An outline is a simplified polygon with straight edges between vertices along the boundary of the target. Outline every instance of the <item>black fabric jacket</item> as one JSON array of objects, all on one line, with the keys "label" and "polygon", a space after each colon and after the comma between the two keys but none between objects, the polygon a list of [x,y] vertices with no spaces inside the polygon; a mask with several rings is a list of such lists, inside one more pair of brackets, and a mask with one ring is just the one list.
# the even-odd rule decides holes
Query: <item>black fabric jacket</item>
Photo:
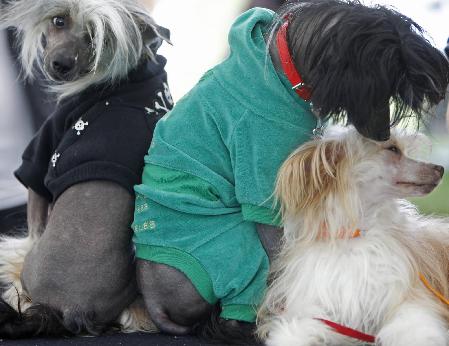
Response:
[{"label": "black fabric jacket", "polygon": [[56,201],[60,194],[74,184],[94,180],[106,180],[116,182],[134,194],[133,186],[140,183],[144,163],[143,159],[151,143],[154,128],[157,121],[174,105],[167,84],[166,73],[164,69],[166,61],[162,56],[157,56],[157,62],[146,61],[128,75],[128,79],[116,84],[113,88],[97,86],[62,102],[51,116],[45,122],[24,152],[22,164],[15,172],[16,177],[27,187],[32,189],[52,202]]}]

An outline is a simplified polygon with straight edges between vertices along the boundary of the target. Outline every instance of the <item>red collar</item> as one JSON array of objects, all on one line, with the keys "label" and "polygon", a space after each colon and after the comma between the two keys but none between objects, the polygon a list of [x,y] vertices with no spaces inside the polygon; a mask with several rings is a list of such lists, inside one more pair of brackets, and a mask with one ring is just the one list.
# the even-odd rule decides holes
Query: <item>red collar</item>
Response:
[{"label": "red collar", "polygon": [[311,92],[310,88],[305,85],[302,78],[296,69],[292,58],[290,53],[288,44],[287,39],[287,31],[289,24],[287,19],[283,25],[279,29],[277,35],[277,46],[280,60],[283,70],[293,87],[293,88],[299,96],[306,101],[309,101],[311,97]]},{"label": "red collar", "polygon": [[359,331],[344,326],[331,321],[319,318],[315,319],[318,320],[324,323],[330,327],[336,332],[342,335],[365,342],[370,343],[375,343],[375,337],[371,335],[363,333]]}]

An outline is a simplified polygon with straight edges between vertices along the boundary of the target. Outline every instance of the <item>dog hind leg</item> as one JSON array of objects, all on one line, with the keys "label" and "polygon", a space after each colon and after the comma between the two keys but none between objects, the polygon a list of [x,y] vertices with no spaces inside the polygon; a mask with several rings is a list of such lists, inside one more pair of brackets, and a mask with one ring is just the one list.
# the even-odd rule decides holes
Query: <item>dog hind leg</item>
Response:
[{"label": "dog hind leg", "polygon": [[242,344],[247,345],[254,342],[255,324],[232,320],[226,320],[219,317],[220,311],[218,305],[211,305],[202,298],[194,286],[184,274],[173,267],[144,260],[137,260],[137,276],[139,289],[143,297],[150,316],[156,326],[163,332],[175,335],[195,334],[204,339],[229,344]]},{"label": "dog hind leg", "polygon": [[163,332],[176,335],[184,335],[192,332],[194,325],[208,318],[212,314],[213,306],[206,302],[199,294],[188,278],[182,273],[173,267],[144,260],[137,260],[137,274],[138,286],[142,295],[151,318],[157,327]]},{"label": "dog hind leg", "polygon": [[[106,326],[117,327],[117,317],[137,298],[137,284],[135,278],[135,266],[132,242],[132,232],[130,228],[134,199],[132,195],[122,187],[112,182],[102,181],[91,181],[75,185],[66,190],[56,201],[44,232],[26,256],[21,276],[23,288],[32,298],[35,305],[23,316],[36,328],[34,332],[43,335],[57,335],[61,330],[57,324],[58,318],[62,316],[64,325],[69,333],[76,334],[83,332],[95,335],[102,332]],[[56,330],[45,330],[45,309]],[[8,327],[15,326],[17,319],[12,319],[4,326],[0,326],[0,333]],[[43,317],[43,329],[38,324],[39,316]],[[48,307],[55,308],[56,313]]]},{"label": "dog hind leg", "polygon": [[[19,312],[15,310],[5,302],[1,300],[0,305],[0,335],[2,338],[15,339],[31,337],[35,336],[41,333],[51,336],[68,335],[67,329],[65,327],[62,323],[62,316],[54,310],[44,306],[32,306],[23,313]],[[36,333],[39,329],[40,333]]]}]

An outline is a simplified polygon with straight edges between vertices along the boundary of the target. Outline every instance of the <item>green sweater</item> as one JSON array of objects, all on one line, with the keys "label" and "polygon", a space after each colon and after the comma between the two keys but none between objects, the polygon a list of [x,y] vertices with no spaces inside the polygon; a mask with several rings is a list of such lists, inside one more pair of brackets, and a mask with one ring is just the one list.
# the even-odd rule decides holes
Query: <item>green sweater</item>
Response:
[{"label": "green sweater", "polygon": [[[311,137],[316,121],[309,104],[299,98],[285,77],[276,72],[269,56],[264,36],[274,17],[273,11],[257,8],[249,11],[239,17],[231,29],[229,39],[231,54],[225,61],[206,73],[199,82],[157,125],[149,153],[146,157],[143,184],[135,187],[137,193],[136,212],[133,226],[138,257],[171,265],[186,273],[205,299],[212,303],[220,299],[222,307],[233,306],[233,312],[221,314],[227,318],[254,320],[254,312],[236,313],[236,306],[257,306],[263,294],[268,270],[268,260],[257,236],[255,223],[278,225],[277,212],[273,208],[272,194],[279,167],[292,151]],[[201,271],[201,279],[196,278]]]}]

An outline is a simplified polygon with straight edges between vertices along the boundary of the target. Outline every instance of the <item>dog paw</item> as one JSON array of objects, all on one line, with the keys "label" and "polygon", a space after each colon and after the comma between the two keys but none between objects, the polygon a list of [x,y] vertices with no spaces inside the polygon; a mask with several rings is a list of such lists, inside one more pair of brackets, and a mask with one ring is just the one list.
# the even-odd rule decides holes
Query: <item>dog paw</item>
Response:
[{"label": "dog paw", "polygon": [[448,333],[442,330],[437,330],[423,327],[411,330],[406,333],[400,335],[396,335],[390,338],[386,338],[382,340],[379,340],[379,345],[384,346],[449,346],[449,337]]},{"label": "dog paw", "polygon": [[289,321],[283,320],[276,321],[272,327],[267,340],[266,341],[266,346],[314,346],[333,345],[332,340],[330,340],[330,336],[323,324],[312,319],[294,319]]}]

